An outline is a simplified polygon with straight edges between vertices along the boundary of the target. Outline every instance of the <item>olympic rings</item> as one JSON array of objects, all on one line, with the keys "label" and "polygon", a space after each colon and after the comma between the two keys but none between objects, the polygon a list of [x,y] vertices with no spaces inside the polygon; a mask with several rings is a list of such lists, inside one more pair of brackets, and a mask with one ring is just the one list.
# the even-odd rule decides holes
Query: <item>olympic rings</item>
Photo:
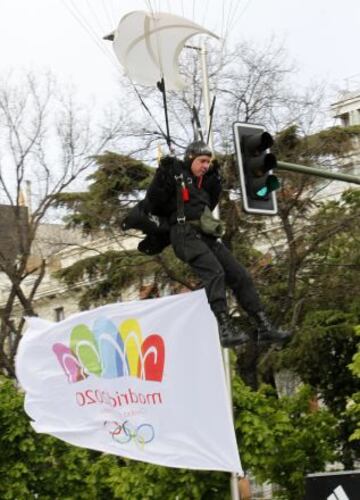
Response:
[{"label": "olympic rings", "polygon": [[133,441],[142,448],[146,444],[152,442],[155,436],[155,432],[153,426],[150,424],[143,424],[136,426],[127,420],[122,423],[114,421],[109,422],[109,421],[104,422],[104,425],[107,429],[111,435],[113,440],[120,444],[126,444]]}]

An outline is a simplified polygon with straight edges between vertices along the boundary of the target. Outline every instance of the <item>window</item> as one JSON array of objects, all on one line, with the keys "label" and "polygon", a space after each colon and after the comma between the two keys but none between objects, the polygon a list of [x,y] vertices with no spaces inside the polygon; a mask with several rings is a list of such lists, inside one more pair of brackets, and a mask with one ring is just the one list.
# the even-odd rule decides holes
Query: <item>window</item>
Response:
[{"label": "window", "polygon": [[340,116],[341,124],[341,125],[345,127],[349,126],[350,122],[349,118],[349,114],[347,113],[344,114]]},{"label": "window", "polygon": [[55,319],[56,322],[62,321],[64,318],[65,320],[64,307],[61,306],[54,309]]}]

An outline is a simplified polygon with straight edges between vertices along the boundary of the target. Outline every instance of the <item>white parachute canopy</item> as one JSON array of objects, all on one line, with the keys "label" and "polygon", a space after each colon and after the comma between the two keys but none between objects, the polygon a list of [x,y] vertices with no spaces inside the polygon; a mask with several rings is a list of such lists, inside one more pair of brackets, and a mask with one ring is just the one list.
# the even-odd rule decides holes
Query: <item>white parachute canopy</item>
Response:
[{"label": "white parachute canopy", "polygon": [[199,25],[182,17],[166,13],[148,13],[144,11],[134,11],[122,17],[114,34],[113,48],[117,57],[124,68],[127,75],[137,83],[147,85],[154,85],[163,77],[168,90],[182,90],[186,85],[180,75],[178,65],[178,58],[187,40],[197,34],[206,34],[218,39],[218,36]]}]

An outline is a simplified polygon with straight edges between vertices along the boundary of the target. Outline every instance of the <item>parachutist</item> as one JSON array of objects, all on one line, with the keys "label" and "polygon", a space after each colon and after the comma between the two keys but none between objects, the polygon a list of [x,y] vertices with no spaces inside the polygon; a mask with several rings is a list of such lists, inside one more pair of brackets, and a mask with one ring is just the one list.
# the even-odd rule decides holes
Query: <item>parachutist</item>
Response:
[{"label": "parachutist", "polygon": [[214,217],[212,212],[218,203],[221,192],[221,180],[216,160],[212,163],[212,152],[208,145],[201,141],[195,141],[186,148],[183,162],[171,156],[162,159],[151,184],[147,191],[144,203],[144,211],[158,216],[161,221],[167,221],[169,239],[164,238],[159,240],[155,237],[156,248],[150,247],[154,242],[154,235],[144,238],[141,250],[149,254],[156,253],[170,242],[177,257],[191,267],[204,284],[209,304],[218,322],[221,343],[225,348],[242,344],[250,339],[246,333],[236,329],[228,315],[228,309],[226,297],[226,285],[230,287],[239,303],[256,325],[258,341],[283,342],[289,338],[289,333],[276,330],[266,315],[250,274],[234,257],[221,240],[224,230],[222,222]]}]

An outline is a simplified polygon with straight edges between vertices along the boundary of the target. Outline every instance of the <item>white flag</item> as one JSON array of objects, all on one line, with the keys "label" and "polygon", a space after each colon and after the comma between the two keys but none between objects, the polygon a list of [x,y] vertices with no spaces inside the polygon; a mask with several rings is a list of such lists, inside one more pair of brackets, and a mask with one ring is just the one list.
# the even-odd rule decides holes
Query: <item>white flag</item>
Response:
[{"label": "white flag", "polygon": [[237,447],[226,386],[216,322],[210,310],[204,291],[200,291],[162,298],[113,304],[74,315],[56,324],[36,318],[28,318],[28,328],[20,342],[16,362],[17,377],[26,394],[24,408],[32,420],[32,425],[37,432],[48,433],[72,444],[134,459],[166,466],[196,469],[218,470],[242,473]]}]

